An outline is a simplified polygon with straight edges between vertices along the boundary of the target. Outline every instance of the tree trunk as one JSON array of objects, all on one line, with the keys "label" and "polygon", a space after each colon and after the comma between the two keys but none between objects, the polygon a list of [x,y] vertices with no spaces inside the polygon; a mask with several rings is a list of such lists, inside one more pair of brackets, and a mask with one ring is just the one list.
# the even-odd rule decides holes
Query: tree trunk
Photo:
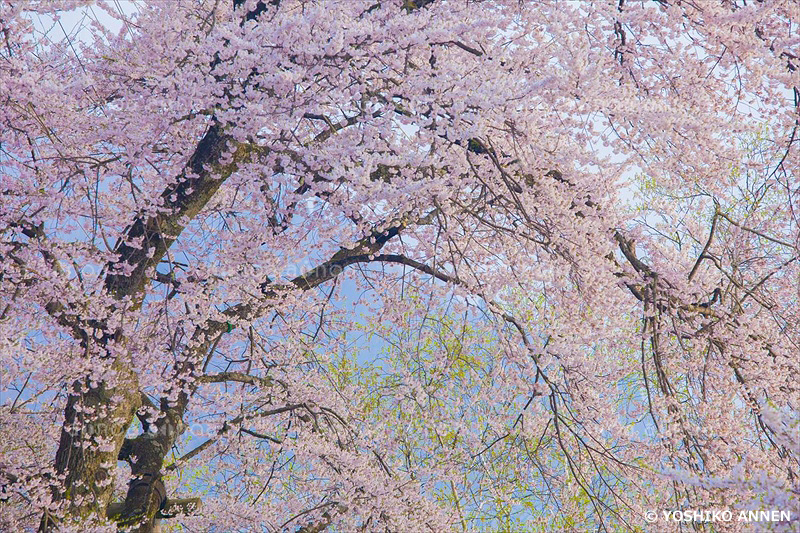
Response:
[{"label": "tree trunk", "polygon": [[[55,464],[57,479],[64,480],[53,488],[53,499],[56,504],[62,503],[63,507],[55,509],[56,513],[77,520],[97,519],[104,520],[113,489],[113,473],[126,432],[141,402],[135,372],[126,364],[117,361],[111,365],[115,375],[113,388],[104,382],[90,384],[84,381],[78,381],[73,384],[67,403]],[[51,514],[45,514],[40,525],[40,532],[51,531],[57,527],[57,522]]]}]

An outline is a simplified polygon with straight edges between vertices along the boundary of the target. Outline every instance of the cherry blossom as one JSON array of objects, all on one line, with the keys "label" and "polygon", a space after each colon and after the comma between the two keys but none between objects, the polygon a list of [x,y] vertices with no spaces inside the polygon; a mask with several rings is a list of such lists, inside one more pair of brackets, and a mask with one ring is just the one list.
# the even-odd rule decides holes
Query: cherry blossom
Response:
[{"label": "cherry blossom", "polygon": [[662,531],[688,525],[663,520],[662,510],[789,511],[789,521],[713,523],[718,531],[793,530],[800,524],[800,357],[798,186],[800,103],[800,4],[785,1],[521,2],[514,0],[242,0],[140,1],[123,10],[117,2],[88,1],[0,3],[0,383],[0,529],[11,531],[522,531]]}]

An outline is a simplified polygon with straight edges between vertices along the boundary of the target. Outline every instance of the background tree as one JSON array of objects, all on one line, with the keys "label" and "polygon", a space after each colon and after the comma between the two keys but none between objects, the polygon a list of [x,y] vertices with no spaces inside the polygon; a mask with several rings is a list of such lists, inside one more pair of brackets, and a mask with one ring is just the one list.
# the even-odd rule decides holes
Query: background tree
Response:
[{"label": "background tree", "polygon": [[[2,527],[9,530],[153,531],[159,516],[174,528],[282,531],[442,531],[452,529],[643,530],[645,509],[791,509],[795,522],[770,525],[790,531],[800,517],[798,410],[798,135],[800,6],[789,2],[703,2],[305,1],[140,1],[127,16],[109,2],[6,2],[0,5],[0,177],[0,315]],[[59,38],[61,12],[78,6],[87,17],[82,37]],[[119,33],[92,19],[96,9],[120,21]],[[714,528],[747,529],[753,525],[734,521]]]}]

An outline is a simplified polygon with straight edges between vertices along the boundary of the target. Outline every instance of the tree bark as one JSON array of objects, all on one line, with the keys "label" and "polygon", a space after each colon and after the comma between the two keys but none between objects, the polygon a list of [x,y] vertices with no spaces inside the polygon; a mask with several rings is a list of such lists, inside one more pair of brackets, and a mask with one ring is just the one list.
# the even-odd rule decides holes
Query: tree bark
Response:
[{"label": "tree bark", "polygon": [[[118,358],[111,363],[113,385],[107,382],[92,383],[89,377],[72,384],[65,411],[65,419],[55,460],[55,468],[58,478],[53,490],[54,513],[82,523],[93,516],[99,520],[105,518],[112,491],[112,475],[129,426],[141,402],[137,376],[129,363]],[[193,218],[209,201],[221,185],[251,153],[251,146],[237,145],[231,163],[219,164],[232,139],[224,134],[220,125],[214,122],[199,142],[187,165],[185,174],[162,193],[167,211],[148,218],[136,217],[123,240],[114,247],[119,259],[109,265],[104,287],[117,301],[132,296],[133,303],[127,307],[128,312],[140,308],[147,281],[147,274],[162,258],[183,229],[182,220]],[[91,323],[91,331],[103,332],[94,353],[110,356],[110,344],[123,342],[120,331],[110,331],[103,321]],[[76,316],[75,323],[76,335],[85,348],[97,336],[89,333],[90,325]],[[48,511],[42,518],[39,531],[52,531],[58,524],[53,514]],[[141,491],[133,491],[130,504],[126,502],[126,512],[142,508]],[[118,268],[124,265],[133,266],[131,274],[123,275]],[[158,508],[151,511],[152,505],[144,505],[147,516],[154,516]],[[127,242],[140,240],[144,246],[132,247]]]},{"label": "tree bark", "polygon": [[[105,509],[112,495],[113,483],[113,472],[116,467],[118,451],[133,417],[140,405],[136,375],[127,364],[117,361],[111,365],[116,375],[114,388],[105,383],[77,382],[73,384],[67,403],[55,464],[57,477],[64,480],[53,488],[53,502],[65,504],[60,513],[78,522],[92,518],[101,519],[105,517]],[[48,512],[41,520],[40,531],[49,531],[57,526],[57,522]]]}]

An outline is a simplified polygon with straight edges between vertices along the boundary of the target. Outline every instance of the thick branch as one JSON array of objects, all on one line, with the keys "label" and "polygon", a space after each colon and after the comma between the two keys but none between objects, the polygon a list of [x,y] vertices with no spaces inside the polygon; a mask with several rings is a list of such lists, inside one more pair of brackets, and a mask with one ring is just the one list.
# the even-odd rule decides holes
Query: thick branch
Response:
[{"label": "thick branch", "polygon": [[[186,515],[190,515],[200,508],[202,504],[201,498],[195,497],[187,498],[167,499],[163,509],[156,513],[155,517],[160,519],[173,517],[180,514]],[[111,503],[107,508],[107,516],[112,519],[119,517],[123,512],[125,503]]]},{"label": "thick branch", "polygon": [[[236,171],[238,165],[249,158],[252,153],[259,149],[254,145],[237,143],[229,136],[223,133],[221,125],[215,122],[211,125],[193,153],[184,172],[179,176],[174,184],[166,188],[161,195],[164,207],[161,213],[148,217],[137,217],[128,230],[124,239],[117,243],[115,251],[118,255],[117,261],[108,265],[109,272],[105,282],[107,290],[117,298],[134,295],[142,291],[147,280],[145,275],[148,270],[159,263],[171,245],[184,229],[184,223],[197,215],[213,196],[225,180]],[[224,164],[220,163],[233,147],[231,162]]]}]

